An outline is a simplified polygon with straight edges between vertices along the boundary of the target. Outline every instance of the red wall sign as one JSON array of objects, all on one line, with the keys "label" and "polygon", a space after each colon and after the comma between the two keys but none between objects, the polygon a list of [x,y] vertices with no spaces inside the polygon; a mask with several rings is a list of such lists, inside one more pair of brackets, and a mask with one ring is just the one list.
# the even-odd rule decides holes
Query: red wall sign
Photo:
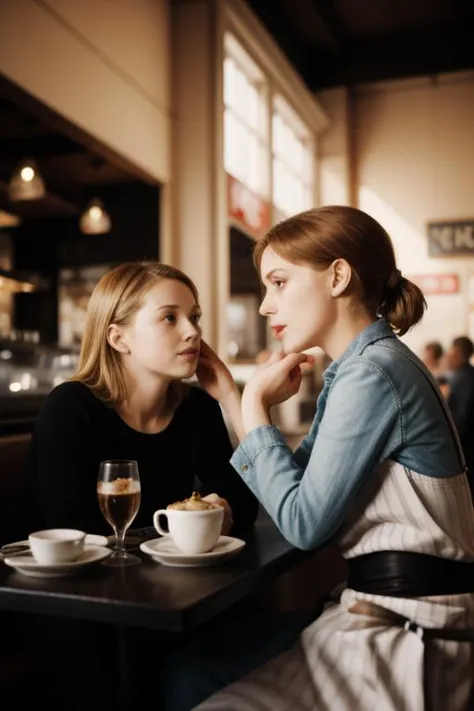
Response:
[{"label": "red wall sign", "polygon": [[409,279],[419,286],[425,295],[442,294],[450,294],[459,293],[460,289],[459,276],[456,274],[425,274],[421,275],[407,275],[408,280]]},{"label": "red wall sign", "polygon": [[245,231],[256,238],[260,237],[270,226],[270,207],[268,203],[259,196],[254,193],[239,181],[232,176],[228,174],[227,179],[228,212],[229,217],[241,224]]}]

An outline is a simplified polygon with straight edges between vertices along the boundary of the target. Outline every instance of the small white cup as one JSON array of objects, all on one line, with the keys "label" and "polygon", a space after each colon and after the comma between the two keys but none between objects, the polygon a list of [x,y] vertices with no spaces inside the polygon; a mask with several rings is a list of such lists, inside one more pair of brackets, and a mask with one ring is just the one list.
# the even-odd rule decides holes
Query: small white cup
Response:
[{"label": "small white cup", "polygon": [[[220,537],[224,514],[224,508],[216,505],[213,509],[197,510],[161,509],[155,512],[153,518],[154,527],[161,536],[171,536],[176,546],[185,554],[198,554],[208,552],[214,548]],[[159,521],[161,516],[167,517],[168,531],[164,530]]]},{"label": "small white cup", "polygon": [[61,528],[38,531],[30,534],[28,538],[31,551],[36,561],[42,565],[52,565],[76,561],[80,557],[84,550],[86,533],[80,530]]}]

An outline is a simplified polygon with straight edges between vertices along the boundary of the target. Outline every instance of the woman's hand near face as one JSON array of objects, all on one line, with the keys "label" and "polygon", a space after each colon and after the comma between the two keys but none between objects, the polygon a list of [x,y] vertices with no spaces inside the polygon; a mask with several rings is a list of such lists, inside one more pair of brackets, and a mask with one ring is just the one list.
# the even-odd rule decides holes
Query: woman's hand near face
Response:
[{"label": "woman's hand near face", "polygon": [[245,387],[242,398],[242,415],[245,433],[260,425],[271,424],[270,414],[270,407],[285,401],[297,393],[300,387],[302,379],[302,364],[314,362],[312,356],[301,353],[284,354],[283,352],[277,352],[272,354],[268,361],[259,367],[252,376]]},{"label": "woman's hand near face", "polygon": [[250,394],[254,397],[259,398],[266,407],[271,407],[287,400],[298,392],[302,379],[302,364],[313,363],[313,358],[303,353],[294,353],[286,354],[280,351],[272,354],[266,362],[257,368],[245,387],[244,393]]},{"label": "woman's hand near face", "polygon": [[228,368],[207,343],[202,340],[199,360],[196,374],[202,388],[217,401],[222,403],[234,392],[237,387],[235,382]]},{"label": "woman's hand near face", "polygon": [[197,369],[196,374],[201,386],[207,393],[221,404],[239,440],[244,436],[241,414],[241,399],[240,392],[228,368],[205,341],[201,341],[201,352]]}]

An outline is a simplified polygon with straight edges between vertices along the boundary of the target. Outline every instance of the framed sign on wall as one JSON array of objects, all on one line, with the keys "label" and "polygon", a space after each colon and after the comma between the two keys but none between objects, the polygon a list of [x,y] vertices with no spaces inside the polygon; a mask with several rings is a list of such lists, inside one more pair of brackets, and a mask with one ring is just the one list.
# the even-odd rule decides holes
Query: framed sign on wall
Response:
[{"label": "framed sign on wall", "polygon": [[466,220],[436,221],[428,222],[427,226],[428,246],[428,252],[430,256],[463,255],[470,254],[474,254],[474,219],[464,219]]},{"label": "framed sign on wall", "polygon": [[427,274],[407,275],[407,278],[419,286],[425,295],[456,294],[460,292],[460,282],[458,274],[446,274]]}]

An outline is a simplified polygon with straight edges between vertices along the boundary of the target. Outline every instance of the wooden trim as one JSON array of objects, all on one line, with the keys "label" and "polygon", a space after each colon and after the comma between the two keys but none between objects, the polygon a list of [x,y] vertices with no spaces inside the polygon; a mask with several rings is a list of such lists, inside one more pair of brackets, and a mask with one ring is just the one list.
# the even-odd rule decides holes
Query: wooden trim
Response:
[{"label": "wooden trim", "polygon": [[157,180],[138,166],[95,138],[94,136],[70,121],[64,116],[58,113],[6,77],[4,74],[0,73],[0,93],[14,103],[32,114],[53,130],[66,136],[84,147],[89,151],[103,158],[108,162],[133,177],[152,185],[157,185]]},{"label": "wooden trim", "polygon": [[283,95],[314,134],[328,127],[329,119],[321,106],[307,87],[300,76],[293,68],[269,33],[251,10],[242,0],[229,0],[224,4],[226,29],[234,33],[271,81],[275,89]]}]

